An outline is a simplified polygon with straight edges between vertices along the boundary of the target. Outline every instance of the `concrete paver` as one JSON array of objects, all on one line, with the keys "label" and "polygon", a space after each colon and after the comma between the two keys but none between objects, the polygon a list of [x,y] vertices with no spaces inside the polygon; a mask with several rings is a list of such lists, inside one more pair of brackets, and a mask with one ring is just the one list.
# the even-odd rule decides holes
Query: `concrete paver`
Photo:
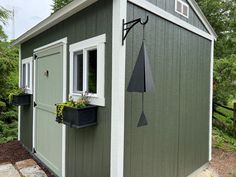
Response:
[{"label": "concrete paver", "polygon": [[1,164],[0,167],[0,177],[21,177],[19,173],[11,163],[6,163],[8,164]]},{"label": "concrete paver", "polygon": [[23,176],[30,177],[47,177],[46,173],[41,169],[33,159],[28,159],[26,160],[20,161],[15,163],[15,167],[14,165],[10,163],[0,164],[0,177],[19,177]]},{"label": "concrete paver", "polygon": [[20,161],[15,163],[16,168],[19,170],[23,168],[24,168],[28,167],[33,166],[38,164],[32,159],[28,159],[26,160]]},{"label": "concrete paver", "polygon": [[219,176],[213,169],[209,168],[207,169],[206,169],[200,173],[197,177],[219,177]]},{"label": "concrete paver", "polygon": [[43,170],[37,165],[32,166],[26,167],[21,169],[20,171],[23,176],[32,177],[47,177],[47,176]]}]

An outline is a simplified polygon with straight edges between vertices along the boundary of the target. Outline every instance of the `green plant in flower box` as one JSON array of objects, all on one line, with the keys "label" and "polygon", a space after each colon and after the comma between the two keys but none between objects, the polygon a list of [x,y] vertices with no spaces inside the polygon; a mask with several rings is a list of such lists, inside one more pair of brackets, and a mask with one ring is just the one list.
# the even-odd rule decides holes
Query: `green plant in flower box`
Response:
[{"label": "green plant in flower box", "polygon": [[26,94],[26,88],[20,88],[13,90],[9,95],[8,97],[9,101],[10,105],[11,104],[13,100],[13,96],[18,96]]},{"label": "green plant in flower box", "polygon": [[59,119],[59,122],[63,122],[63,111],[65,107],[69,107],[76,108],[80,109],[85,108],[89,105],[90,102],[88,97],[87,94],[82,94],[82,95],[79,99],[75,100],[72,99],[72,97],[70,97],[69,101],[67,101],[63,103],[56,104],[57,108],[56,112],[57,116],[57,119]]}]

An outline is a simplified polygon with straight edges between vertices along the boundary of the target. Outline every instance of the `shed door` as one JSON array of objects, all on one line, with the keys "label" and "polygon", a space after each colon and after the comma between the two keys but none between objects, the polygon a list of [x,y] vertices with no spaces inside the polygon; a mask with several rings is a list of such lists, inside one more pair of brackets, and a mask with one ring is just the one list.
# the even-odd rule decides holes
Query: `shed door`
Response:
[{"label": "shed door", "polygon": [[55,122],[55,114],[56,110],[55,107],[55,103],[62,102],[63,94],[63,49],[62,45],[45,50],[36,53],[37,56],[35,68],[35,101],[37,105],[35,108],[35,146],[36,156],[46,164],[53,171],[59,176],[61,176],[62,158],[62,125]]}]

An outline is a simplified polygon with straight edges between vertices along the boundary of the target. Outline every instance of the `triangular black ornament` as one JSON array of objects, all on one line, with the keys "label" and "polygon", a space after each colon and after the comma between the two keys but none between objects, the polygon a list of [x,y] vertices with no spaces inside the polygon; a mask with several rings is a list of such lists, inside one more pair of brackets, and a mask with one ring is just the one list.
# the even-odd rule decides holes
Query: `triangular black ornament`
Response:
[{"label": "triangular black ornament", "polygon": [[148,125],[148,123],[145,115],[143,111],[142,111],[139,121],[137,127],[140,127]]},{"label": "triangular black ornament", "polygon": [[127,90],[129,92],[145,92],[152,91],[154,88],[154,84],[149,61],[149,58],[147,54],[146,47],[144,41],[143,42],[139,52],[138,58],[135,65],[130,81]]}]

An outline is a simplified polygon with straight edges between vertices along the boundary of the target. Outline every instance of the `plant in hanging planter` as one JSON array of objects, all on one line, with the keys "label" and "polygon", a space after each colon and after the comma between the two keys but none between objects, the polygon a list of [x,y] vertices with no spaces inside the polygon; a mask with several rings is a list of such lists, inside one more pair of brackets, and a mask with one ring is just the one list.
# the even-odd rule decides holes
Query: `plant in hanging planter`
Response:
[{"label": "plant in hanging planter", "polygon": [[19,88],[10,93],[9,98],[8,96],[9,100],[9,103],[13,105],[18,106],[29,105],[31,101],[31,94],[26,93],[26,88]]},{"label": "plant in hanging planter", "polygon": [[56,104],[56,113],[57,115],[56,120],[58,123],[62,123],[71,127],[76,128],[82,128],[94,125],[98,124],[97,123],[97,106],[91,105],[90,104],[87,94],[85,95],[83,95],[77,100],[76,101],[71,98],[67,102],[63,103]]}]

